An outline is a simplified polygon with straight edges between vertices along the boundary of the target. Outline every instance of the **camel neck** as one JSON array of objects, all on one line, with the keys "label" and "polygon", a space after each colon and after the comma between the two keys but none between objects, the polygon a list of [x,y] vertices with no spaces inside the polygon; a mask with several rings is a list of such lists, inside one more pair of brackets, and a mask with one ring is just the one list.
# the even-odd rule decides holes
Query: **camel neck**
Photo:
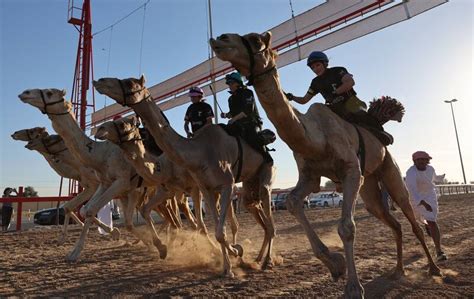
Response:
[{"label": "camel neck", "polygon": [[92,147],[98,143],[89,138],[79,127],[71,111],[69,114],[61,115],[49,115],[50,120],[51,119],[53,127],[58,134],[62,137],[66,145],[70,151],[84,163],[89,164],[95,165],[97,163],[96,158],[92,153]]},{"label": "camel neck", "polygon": [[160,109],[152,100],[147,99],[133,105],[134,110],[141,118],[145,123],[145,125],[150,132],[158,146],[166,153],[170,160],[177,164],[182,165],[185,167],[193,167],[189,164],[194,162],[187,158],[190,156],[188,152],[192,148],[189,143],[190,140],[188,140],[182,137],[170,126],[168,122],[163,116]]},{"label": "camel neck", "polygon": [[159,174],[161,174],[160,164],[158,159],[159,157],[149,153],[145,151],[144,143],[140,140],[125,142],[119,145],[123,152],[128,158],[130,162],[139,175],[145,179],[145,180],[154,184],[159,184],[161,183]]},{"label": "camel neck", "polygon": [[254,84],[254,88],[257,94],[259,100],[268,117],[275,127],[280,137],[293,151],[300,153],[304,153],[308,151],[307,143],[310,141],[307,138],[306,130],[297,114],[293,108],[286,99],[280,86],[278,74],[276,71],[264,75],[255,80]]}]

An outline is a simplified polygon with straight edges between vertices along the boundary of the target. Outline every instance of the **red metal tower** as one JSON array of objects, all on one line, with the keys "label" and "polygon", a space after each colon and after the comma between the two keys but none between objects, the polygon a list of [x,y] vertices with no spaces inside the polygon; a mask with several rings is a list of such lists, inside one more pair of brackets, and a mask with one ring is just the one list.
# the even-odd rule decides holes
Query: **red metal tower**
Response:
[{"label": "red metal tower", "polygon": [[[79,1],[69,0],[68,7],[68,23],[73,24],[79,33],[79,37],[74,76],[71,98],[75,115],[81,129],[85,131],[86,127],[87,110],[89,106],[95,113],[95,99],[93,89],[91,93],[92,99],[92,104],[88,104],[87,98],[91,80],[93,77],[92,32],[91,11],[90,0],[82,0],[82,8],[74,4]],[[80,189],[76,181],[69,181],[69,194],[77,193]]]}]

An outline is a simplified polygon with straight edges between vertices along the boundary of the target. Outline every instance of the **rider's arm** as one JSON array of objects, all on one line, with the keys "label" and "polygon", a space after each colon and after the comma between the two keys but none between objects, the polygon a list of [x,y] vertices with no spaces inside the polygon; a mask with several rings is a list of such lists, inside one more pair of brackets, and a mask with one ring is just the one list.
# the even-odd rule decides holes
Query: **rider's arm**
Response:
[{"label": "rider's arm", "polygon": [[229,121],[229,123],[232,123],[243,118],[247,117],[247,115],[243,112],[241,112],[235,116],[232,117]]},{"label": "rider's arm", "polygon": [[342,84],[335,90],[334,91],[335,94],[338,95],[342,94],[350,90],[355,84],[355,82],[352,76],[353,75],[346,73],[341,79]]},{"label": "rider's arm", "polygon": [[189,126],[189,121],[187,120],[185,120],[184,125],[184,129],[187,135],[191,134],[190,133]]},{"label": "rider's arm", "polygon": [[305,104],[310,101],[313,97],[315,95],[313,95],[309,93],[305,93],[307,94],[303,97],[301,97],[293,96],[292,101],[294,101],[300,104]]}]

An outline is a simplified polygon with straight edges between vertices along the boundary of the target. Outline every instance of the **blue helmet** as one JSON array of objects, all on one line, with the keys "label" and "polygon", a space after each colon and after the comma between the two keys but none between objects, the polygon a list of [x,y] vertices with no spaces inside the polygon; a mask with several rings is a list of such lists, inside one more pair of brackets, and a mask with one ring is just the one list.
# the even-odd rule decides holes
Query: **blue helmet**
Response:
[{"label": "blue helmet", "polygon": [[308,56],[307,61],[307,66],[309,66],[313,63],[319,61],[319,62],[323,62],[327,64],[329,61],[328,57],[327,56],[324,52],[318,51],[314,51]]},{"label": "blue helmet", "polygon": [[229,84],[231,82],[236,82],[240,84],[240,85],[244,85],[242,77],[240,73],[238,72],[234,72],[225,76],[226,84]]}]

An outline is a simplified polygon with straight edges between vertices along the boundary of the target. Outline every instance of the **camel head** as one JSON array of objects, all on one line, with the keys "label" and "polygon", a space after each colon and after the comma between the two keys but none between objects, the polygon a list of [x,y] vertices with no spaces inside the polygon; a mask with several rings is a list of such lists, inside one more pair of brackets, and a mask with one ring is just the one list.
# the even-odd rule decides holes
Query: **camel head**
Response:
[{"label": "camel head", "polygon": [[140,135],[138,127],[140,123],[137,117],[132,116],[130,117],[123,118],[113,121],[109,121],[102,124],[98,129],[95,135],[96,138],[102,140],[107,140],[115,144],[120,144],[125,142],[138,140],[140,139]]},{"label": "camel head", "polygon": [[65,101],[64,96],[66,95],[66,91],[52,88],[53,89],[29,89],[20,94],[19,97],[22,102],[26,103],[38,108],[43,114],[53,115],[57,115],[68,114],[72,107],[72,103]]},{"label": "camel head", "polygon": [[59,135],[53,134],[54,135],[49,135],[31,141],[24,147],[30,150],[35,150],[42,153],[46,153],[52,155],[54,155],[66,150],[68,150],[63,140]]},{"label": "camel head", "polygon": [[211,38],[210,43],[211,47],[219,59],[230,62],[241,74],[247,77],[253,75],[255,76],[269,70],[275,66],[276,52],[271,49],[271,40],[272,36],[271,32],[268,31],[262,34],[250,33],[243,36],[230,33],[221,35],[215,39]]},{"label": "camel head", "polygon": [[29,141],[48,136],[48,133],[44,127],[36,127],[29,129],[25,129],[14,132],[11,136],[14,140],[25,141]]},{"label": "camel head", "polygon": [[122,79],[114,78],[102,78],[97,81],[93,81],[93,85],[100,94],[103,94],[111,98],[121,105],[124,106],[129,106],[140,102],[150,95],[145,86],[145,78],[143,74],[139,79],[133,78]]}]

